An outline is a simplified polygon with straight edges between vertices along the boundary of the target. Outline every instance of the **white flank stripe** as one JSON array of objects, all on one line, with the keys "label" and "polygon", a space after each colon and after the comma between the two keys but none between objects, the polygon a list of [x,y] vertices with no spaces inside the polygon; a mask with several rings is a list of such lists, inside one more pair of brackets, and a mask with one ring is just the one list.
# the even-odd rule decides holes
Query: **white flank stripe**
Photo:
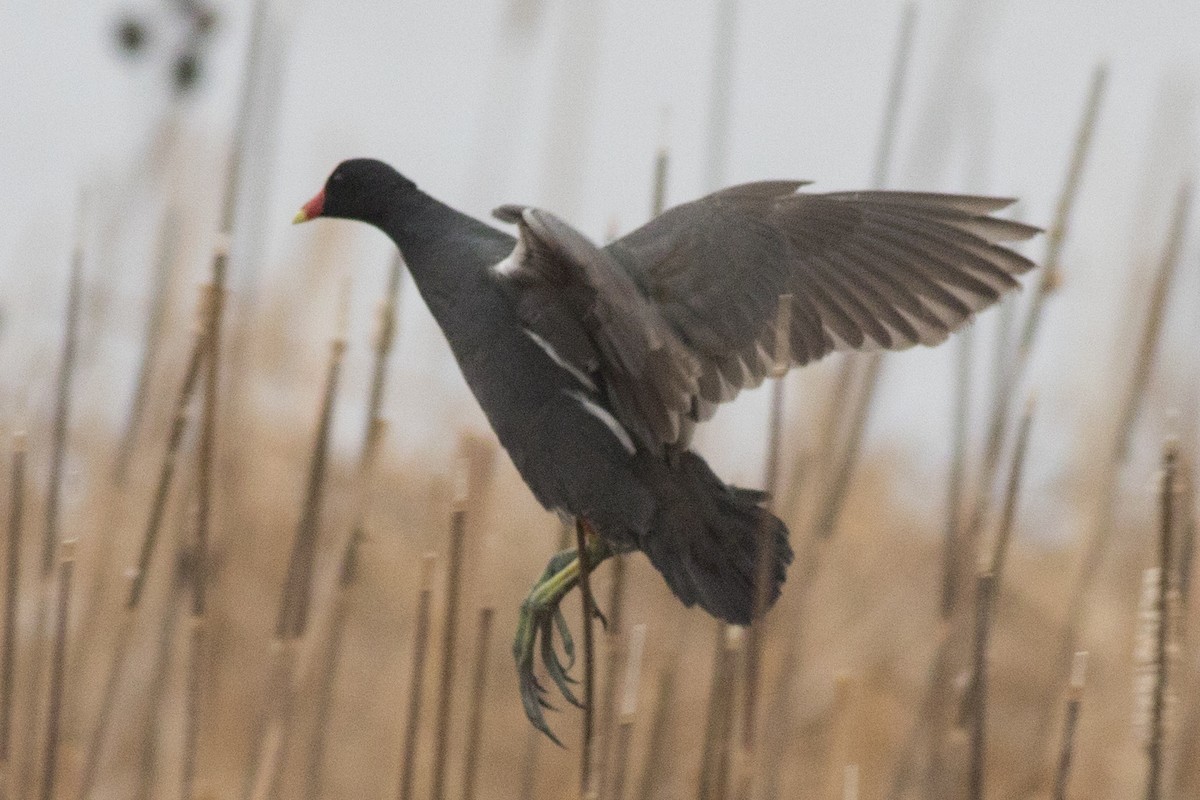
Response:
[{"label": "white flank stripe", "polygon": [[610,412],[597,404],[580,392],[573,391],[568,393],[580,403],[586,411],[604,423],[616,437],[631,456],[636,453],[636,447],[629,434]]},{"label": "white flank stripe", "polygon": [[548,342],[529,329],[523,329],[525,334],[547,354],[557,365],[567,371],[580,383],[592,391],[596,391],[596,387],[593,381],[583,372],[574,365],[568,362],[560,356]]}]

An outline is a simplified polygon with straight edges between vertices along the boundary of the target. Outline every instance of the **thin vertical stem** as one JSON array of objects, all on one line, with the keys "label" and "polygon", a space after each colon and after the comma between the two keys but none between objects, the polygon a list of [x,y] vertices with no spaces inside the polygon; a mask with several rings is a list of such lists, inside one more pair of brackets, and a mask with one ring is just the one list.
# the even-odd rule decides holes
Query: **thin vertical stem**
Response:
[{"label": "thin vertical stem", "polygon": [[1101,64],[1095,69],[1074,145],[1064,183],[1047,237],[1046,252],[1038,285],[1033,294],[1016,342],[1015,353],[1006,354],[1002,375],[997,381],[997,388],[988,423],[985,446],[977,481],[973,506],[967,525],[967,536],[974,537],[986,516],[992,486],[1007,433],[1010,403],[1014,392],[1023,375],[1034,345],[1044,311],[1045,302],[1061,283],[1061,256],[1065,243],[1072,212],[1082,181],[1083,174],[1103,100],[1108,74],[1107,65]]},{"label": "thin vertical stem", "polygon": [[162,705],[166,694],[176,640],[176,630],[186,597],[189,581],[181,554],[180,563],[175,571],[167,600],[157,632],[157,644],[152,673],[144,688],[145,698],[145,718],[142,724],[137,787],[132,796],[136,800],[151,800],[155,792],[158,763],[158,743],[163,721]]},{"label": "thin vertical stem", "polygon": [[855,468],[861,452],[862,444],[883,363],[882,355],[875,353],[867,357],[859,391],[853,402],[853,408],[845,441],[841,450],[828,491],[819,512],[813,534],[826,539],[834,534],[847,496]]},{"label": "thin vertical stem", "polygon": [[194,789],[203,687],[203,670],[206,636],[205,615],[207,602],[208,554],[211,539],[214,462],[217,457],[218,400],[220,387],[221,345],[221,324],[225,299],[226,269],[228,238],[224,235],[213,256],[212,273],[212,293],[208,301],[206,363],[199,436],[196,451],[196,517],[191,553],[192,603],[188,630],[187,685],[185,693],[184,734],[180,780],[182,800],[192,800]]},{"label": "thin vertical stem", "polygon": [[13,434],[8,524],[6,548],[5,597],[2,650],[0,650],[0,774],[0,780],[6,781],[11,765],[11,735],[14,692],[14,677],[18,606],[20,594],[20,580],[21,538],[24,520],[26,451],[26,436],[23,431]]},{"label": "thin vertical stem", "polygon": [[656,791],[663,782],[664,763],[668,760],[665,755],[670,730],[671,712],[678,661],[678,654],[660,673],[650,728],[647,739],[637,795],[637,800],[652,800]]},{"label": "thin vertical stem", "polygon": [[983,800],[985,784],[986,735],[988,676],[988,646],[992,621],[995,586],[995,577],[990,573],[983,573],[977,577],[976,594],[976,619],[973,652],[974,670],[970,689],[972,698],[971,706],[970,757],[968,800]]},{"label": "thin vertical stem", "polygon": [[941,615],[943,619],[950,619],[958,594],[959,574],[964,558],[960,549],[963,493],[966,472],[968,424],[971,389],[971,363],[973,352],[972,328],[968,327],[961,332],[956,343],[955,395],[952,419],[952,455],[947,484],[947,502],[943,554],[943,575],[941,591]]},{"label": "thin vertical stem", "polygon": [[628,657],[624,672],[622,696],[619,709],[619,719],[616,731],[616,743],[612,767],[612,776],[608,790],[602,797],[606,800],[623,800],[630,742],[635,716],[637,712],[641,665],[646,636],[646,624],[637,624],[631,628],[629,638]]},{"label": "thin vertical stem", "polygon": [[1155,639],[1153,692],[1151,701],[1149,737],[1147,748],[1146,800],[1158,800],[1162,795],[1162,778],[1165,744],[1166,695],[1169,684],[1168,653],[1171,628],[1170,596],[1174,581],[1173,571],[1175,512],[1175,489],[1178,453],[1178,444],[1171,439],[1164,450],[1160,498],[1160,521],[1158,543],[1159,576],[1157,597],[1155,606],[1158,623]]},{"label": "thin vertical stem", "polygon": [[81,223],[72,259],[63,345],[58,375],[51,445],[51,460],[45,516],[41,563],[41,574],[44,578],[53,572],[55,556],[59,546],[59,534],[62,488],[65,463],[68,427],[72,398],[72,386],[77,358],[81,299],[82,294],[83,236]]},{"label": "thin vertical stem", "polygon": [[275,632],[279,639],[298,639],[306,632],[309,621],[317,541],[319,536],[334,410],[346,344],[345,338],[340,330],[331,345],[324,389],[310,462],[304,502],[292,550]]},{"label": "thin vertical stem", "polygon": [[431,618],[432,588],[435,554],[429,553],[424,556],[422,563],[411,670],[401,762],[401,767],[397,795],[398,800],[411,800],[413,794],[421,706]]},{"label": "thin vertical stem", "polygon": [[715,627],[714,655],[707,707],[707,713],[701,754],[696,797],[700,800],[708,800],[713,785],[714,775],[720,755],[721,738],[720,734],[722,721],[727,714],[729,692],[728,687],[732,676],[728,664],[728,649],[726,645],[729,626],[724,622],[716,620]]},{"label": "thin vertical stem", "polygon": [[[728,796],[733,775],[735,742],[735,718],[737,711],[736,692],[726,691],[723,712],[718,721],[717,731],[718,739],[718,756],[711,789],[713,800],[725,800]],[[744,628],[730,625],[726,629],[724,660],[726,673],[729,677],[729,685],[735,685],[737,669],[744,641]]]},{"label": "thin vertical stem", "polygon": [[1035,405],[1032,397],[1027,404],[1019,424],[1005,496],[991,558],[989,570],[994,577],[998,587],[1002,581],[1006,557],[1014,523]]},{"label": "thin vertical stem", "polygon": [[1124,463],[1135,422],[1139,414],[1156,357],[1170,290],[1179,263],[1191,210],[1192,184],[1186,181],[1179,190],[1165,247],[1155,279],[1131,377],[1123,405],[1112,455],[1114,463]]},{"label": "thin vertical stem", "polygon": [[471,707],[463,775],[463,783],[462,796],[463,800],[473,800],[476,796],[476,789],[483,737],[486,682],[488,667],[488,651],[494,613],[494,608],[484,608],[480,610],[475,651],[475,663],[473,673],[471,696]]},{"label": "thin vertical stem", "polygon": [[134,611],[139,606],[148,572],[160,533],[180,450],[189,419],[188,410],[196,389],[208,347],[208,322],[213,294],[212,288],[207,286],[201,290],[198,318],[192,344],[180,386],[176,394],[171,426],[160,466],[159,476],[143,536],[136,565],[132,571],[125,605],[127,610]]},{"label": "thin vertical stem", "polygon": [[40,796],[41,800],[52,800],[55,795],[63,702],[65,691],[65,669],[67,654],[67,630],[73,583],[76,543],[74,539],[62,542],[58,581],[58,594],[50,672],[49,701],[47,715],[47,725],[44,744],[43,770]]},{"label": "thin vertical stem", "polygon": [[441,662],[435,728],[435,745],[431,797],[435,800],[444,800],[446,793],[445,785],[449,755],[450,725],[455,676],[457,637],[457,620],[460,601],[466,530],[466,514],[465,503],[468,492],[461,489],[452,515],[448,561],[448,568],[441,648]]},{"label": "thin vertical stem", "polygon": [[1086,679],[1087,651],[1080,651],[1075,654],[1065,710],[1063,732],[1059,753],[1052,800],[1066,800],[1071,767],[1073,759],[1075,737],[1081,706],[1082,693]]},{"label": "thin vertical stem", "polygon": [[81,204],[72,256],[62,348],[57,379],[51,439],[51,458],[39,570],[40,586],[33,629],[34,643],[30,657],[32,697],[25,722],[26,738],[23,750],[23,766],[19,791],[22,796],[28,796],[33,791],[38,723],[38,699],[42,694],[42,684],[45,635],[54,582],[55,555],[59,547],[59,532],[62,494],[73,380],[77,358],[82,296],[82,273],[84,253],[85,214]]},{"label": "thin vertical stem", "polygon": [[608,623],[604,631],[607,642],[604,681],[599,707],[600,715],[599,726],[600,740],[596,748],[597,756],[595,772],[601,784],[599,794],[604,798],[607,794],[607,786],[613,775],[609,765],[613,756],[619,719],[617,688],[619,684],[619,672],[624,660],[624,596],[626,588],[626,561],[623,553],[612,557],[611,578],[608,608]]},{"label": "thin vertical stem", "polygon": [[[81,800],[88,800],[92,793],[107,739],[118,692],[131,645],[133,629],[137,614],[136,608],[125,607],[121,611],[121,619],[112,648],[101,697],[100,705],[86,750],[77,797]],[[126,581],[131,584],[135,578],[129,573]]]},{"label": "thin vertical stem", "polygon": [[358,549],[366,533],[357,526],[349,538],[342,555],[338,583],[329,620],[329,639],[325,645],[321,672],[314,702],[314,729],[305,761],[306,773],[304,784],[304,795],[307,800],[317,800],[321,793],[324,761],[330,722],[332,701],[349,607],[348,596],[358,574]]},{"label": "thin vertical stem", "polygon": [[583,630],[583,656],[584,674],[583,681],[582,740],[580,758],[580,795],[585,798],[592,789],[592,759],[594,724],[594,646],[592,621],[595,614],[590,586],[590,576],[591,566],[587,547],[588,525],[581,519],[576,520],[577,557],[579,564],[579,584],[581,595]]},{"label": "thin vertical stem", "polygon": [[734,45],[737,25],[738,9],[738,0],[718,0],[713,57],[712,82],[708,113],[708,140],[706,150],[704,179],[706,191],[715,191],[724,185],[728,157],[734,57]]},{"label": "thin vertical stem", "polygon": [[887,185],[899,123],[899,117],[907,84],[908,68],[915,36],[917,16],[917,4],[909,1],[903,10],[886,103],[872,174],[871,185],[878,190]]},{"label": "thin vertical stem", "polygon": [[178,210],[173,204],[167,206],[159,223],[158,242],[149,294],[150,310],[144,329],[141,356],[133,394],[117,454],[113,477],[118,484],[123,484],[132,458],[150,390],[150,385],[162,340],[168,302],[171,271],[178,245]]},{"label": "thin vertical stem", "polygon": [[372,433],[378,419],[386,384],[389,360],[394,347],[397,327],[397,314],[404,264],[402,257],[397,253],[391,262],[386,293],[378,308],[377,329],[375,333],[375,347],[372,374],[368,398],[366,419],[360,463],[360,467],[372,458],[377,441]]}]

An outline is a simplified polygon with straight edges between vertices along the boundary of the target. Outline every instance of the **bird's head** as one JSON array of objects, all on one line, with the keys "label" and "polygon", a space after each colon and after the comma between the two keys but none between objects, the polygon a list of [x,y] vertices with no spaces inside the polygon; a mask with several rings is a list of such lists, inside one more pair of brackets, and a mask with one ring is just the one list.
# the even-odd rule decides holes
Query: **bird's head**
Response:
[{"label": "bird's head", "polygon": [[294,225],[320,217],[351,219],[378,225],[383,221],[389,209],[408,192],[416,188],[414,183],[385,163],[374,159],[359,158],[344,161],[336,167],[321,190],[301,208],[293,220]]}]

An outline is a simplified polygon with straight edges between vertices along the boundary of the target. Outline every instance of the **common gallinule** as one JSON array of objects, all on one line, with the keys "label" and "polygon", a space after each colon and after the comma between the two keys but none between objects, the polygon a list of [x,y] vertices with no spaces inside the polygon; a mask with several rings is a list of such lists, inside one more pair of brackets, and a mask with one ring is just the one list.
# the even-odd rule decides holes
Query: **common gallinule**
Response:
[{"label": "common gallinule", "polygon": [[[643,551],[682,603],[741,626],[751,621],[758,542],[772,542],[771,602],[778,597],[792,553],[785,525],[762,507],[764,493],[727,486],[688,445],[694,426],[745,387],[755,386],[779,366],[807,364],[835,350],[897,349],[938,343],[1011,288],[1035,263],[996,243],[1026,239],[1039,229],[989,215],[1012,203],[1012,199],[901,192],[800,193],[801,181],[766,181],[735,186],[676,207],[605,247],[598,247],[556,215],[536,208],[506,204],[493,212],[499,220],[517,225],[515,238],[441,203],[380,160],[358,159],[342,162],[294,221],[331,217],[365,221],[386,233],[401,251],[417,286],[448,340],[464,376],[517,469],[543,506],[574,518],[586,531],[591,566],[616,552]],[[551,639],[556,628],[570,656],[570,634],[557,606],[578,581],[579,561],[574,549],[555,556],[522,605],[514,651],[526,715],[553,739],[542,715],[543,692],[534,675],[534,650],[565,697],[575,702]]]}]

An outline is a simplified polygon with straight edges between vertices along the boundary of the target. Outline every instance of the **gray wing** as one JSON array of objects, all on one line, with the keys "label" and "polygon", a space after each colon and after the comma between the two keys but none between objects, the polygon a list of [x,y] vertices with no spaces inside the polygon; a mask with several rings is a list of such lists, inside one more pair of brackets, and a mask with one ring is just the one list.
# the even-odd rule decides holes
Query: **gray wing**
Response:
[{"label": "gray wing", "polygon": [[492,270],[516,290],[517,311],[529,331],[559,361],[589,383],[597,376],[608,405],[624,427],[652,452],[686,437],[701,368],[697,359],[679,338],[674,329],[625,270],[612,257],[551,213],[530,207],[502,206],[493,213],[498,219],[518,225],[518,241],[511,255]]},{"label": "gray wing", "polygon": [[1041,231],[1033,226],[988,216],[1014,202],[1000,198],[897,192],[797,194],[800,182],[773,181],[736,186],[672,209],[605,248],[635,281],[702,366],[693,418],[702,419],[744,387],[757,385],[776,368],[811,362],[836,349],[902,349],[916,344],[935,345],[1018,284],[1015,278],[1036,264],[998,243],[1029,238]]},{"label": "gray wing", "polygon": [[893,349],[936,344],[1018,284],[1015,278],[1036,264],[998,243],[1029,238],[1040,229],[989,215],[1014,201],[998,198],[895,192],[799,194],[800,181],[770,181],[732,187],[672,209],[602,250],[549,212],[512,205],[495,210],[497,218],[518,224],[519,240],[511,256],[495,270],[517,290],[518,312],[533,333],[579,373],[601,377],[611,410],[643,445],[654,450],[688,441],[692,426],[745,387],[758,385],[773,370],[809,363],[836,349]]}]

